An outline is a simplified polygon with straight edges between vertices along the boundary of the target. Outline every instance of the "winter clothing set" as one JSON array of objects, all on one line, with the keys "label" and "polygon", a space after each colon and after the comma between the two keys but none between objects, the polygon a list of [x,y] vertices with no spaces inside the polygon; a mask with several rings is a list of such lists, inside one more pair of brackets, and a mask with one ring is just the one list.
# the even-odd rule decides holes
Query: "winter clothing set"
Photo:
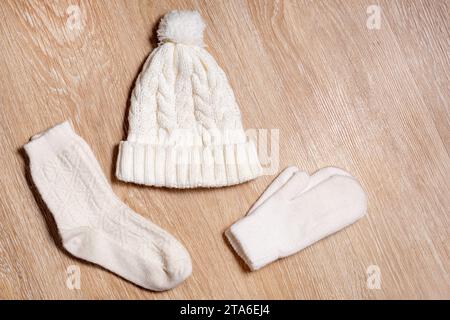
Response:
[{"label": "winter clothing set", "polygon": [[[158,31],[159,45],[149,56],[137,78],[131,99],[127,140],[120,142],[115,176],[123,181],[152,186],[176,188],[221,187],[237,184],[256,178],[262,174],[255,144],[248,139],[243,128],[240,111],[226,76],[213,57],[204,49],[203,36],[205,25],[199,13],[194,11],[173,11],[163,16]],[[191,258],[181,243],[168,233],[133,211],[115,195],[90,148],[82,138],[75,133],[67,121],[31,138],[25,149],[30,159],[30,171],[40,193],[55,218],[65,249],[75,256],[97,264],[144,288],[159,291],[176,287],[192,273]],[[246,216],[231,226],[225,234],[234,249],[252,270],[258,269],[282,257],[286,257],[351,224],[363,216],[367,209],[367,197],[357,180],[344,170],[331,167],[319,170],[311,176],[293,166],[284,170],[265,191]]]}]

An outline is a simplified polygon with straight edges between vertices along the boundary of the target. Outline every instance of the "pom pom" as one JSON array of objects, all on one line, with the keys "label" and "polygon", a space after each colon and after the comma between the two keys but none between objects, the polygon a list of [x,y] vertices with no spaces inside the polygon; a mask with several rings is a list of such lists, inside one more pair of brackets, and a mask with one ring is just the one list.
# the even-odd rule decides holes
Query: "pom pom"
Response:
[{"label": "pom pom", "polygon": [[171,42],[204,47],[203,38],[203,32],[206,26],[200,14],[196,11],[180,11],[176,10],[168,13],[161,20],[157,33],[159,42],[162,43],[167,42]]}]

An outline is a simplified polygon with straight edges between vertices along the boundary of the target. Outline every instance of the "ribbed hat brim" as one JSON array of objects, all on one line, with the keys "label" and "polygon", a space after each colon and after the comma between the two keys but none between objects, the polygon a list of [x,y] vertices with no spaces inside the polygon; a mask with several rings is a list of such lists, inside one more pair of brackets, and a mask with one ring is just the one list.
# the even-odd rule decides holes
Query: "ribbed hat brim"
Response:
[{"label": "ribbed hat brim", "polygon": [[262,168],[258,159],[255,144],[251,141],[239,144],[232,144],[203,147],[191,146],[190,147],[153,145],[127,141],[122,141],[120,145],[116,171],[117,178],[123,181],[152,186],[160,186],[176,188],[217,187],[228,186],[254,179],[262,174]]}]

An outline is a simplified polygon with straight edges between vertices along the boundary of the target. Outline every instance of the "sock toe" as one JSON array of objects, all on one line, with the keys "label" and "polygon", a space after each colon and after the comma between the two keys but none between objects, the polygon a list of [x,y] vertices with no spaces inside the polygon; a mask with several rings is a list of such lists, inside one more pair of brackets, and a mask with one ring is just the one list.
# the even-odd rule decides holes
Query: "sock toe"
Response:
[{"label": "sock toe", "polygon": [[168,245],[166,250],[165,261],[166,265],[165,265],[168,276],[176,281],[182,281],[190,275],[192,271],[192,265],[190,256],[186,249],[176,240],[172,240]]},{"label": "sock toe", "polygon": [[[170,238],[161,248],[161,252],[163,261],[163,265],[158,274],[152,274],[152,290],[163,291],[171,289],[177,286],[192,274],[192,266],[191,259],[189,254],[182,244],[178,242],[175,238]],[[153,269],[150,273],[154,272]]]}]

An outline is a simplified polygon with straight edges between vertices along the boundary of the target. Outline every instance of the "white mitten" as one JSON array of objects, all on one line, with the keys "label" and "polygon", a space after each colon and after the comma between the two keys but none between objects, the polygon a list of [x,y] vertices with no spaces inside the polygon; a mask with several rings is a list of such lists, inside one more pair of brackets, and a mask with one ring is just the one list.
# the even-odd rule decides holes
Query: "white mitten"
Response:
[{"label": "white mitten", "polygon": [[319,240],[355,222],[366,213],[367,205],[366,195],[358,182],[346,171],[332,167],[325,168],[318,171],[311,176],[293,166],[284,170],[272,183],[252,207],[247,216],[233,224],[226,232],[226,236],[235,250],[252,270],[256,270],[280,258],[288,256],[297,252]]}]

